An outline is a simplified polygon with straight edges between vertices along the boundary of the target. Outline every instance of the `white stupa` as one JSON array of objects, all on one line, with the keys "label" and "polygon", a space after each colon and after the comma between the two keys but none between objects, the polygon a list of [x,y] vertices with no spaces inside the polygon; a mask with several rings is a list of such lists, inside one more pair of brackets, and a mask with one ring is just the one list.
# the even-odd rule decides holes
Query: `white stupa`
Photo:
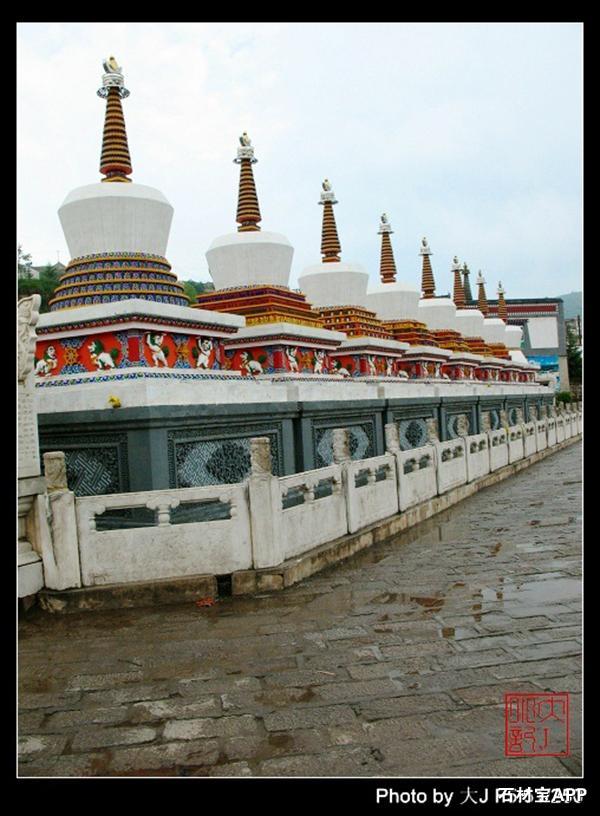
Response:
[{"label": "white stupa", "polygon": [[[502,344],[506,345],[506,325],[503,319],[499,317],[494,318],[487,316],[487,300],[484,287],[486,282],[480,270],[479,270],[476,282],[478,287],[478,303],[484,314],[484,320],[481,335],[486,343],[495,344]],[[484,304],[482,309],[481,304]]]},{"label": "white stupa", "polygon": [[70,262],[51,303],[52,310],[137,298],[176,305],[188,305],[188,301],[165,256],[174,209],[164,195],[156,188],[131,182],[132,168],[121,100],[129,96],[121,69],[113,56],[103,62],[105,71],[98,95],[107,100],[100,167],[100,171],[105,177],[100,182],[79,187],[70,192],[59,209],[59,217],[71,257]]},{"label": "white stupa", "polygon": [[497,289],[498,299],[498,315],[505,323],[505,337],[504,342],[509,351],[510,356],[513,361],[529,367],[529,362],[521,350],[521,344],[523,332],[522,328],[515,325],[509,325],[506,323],[507,317],[507,311],[505,299],[505,291],[500,281]]},{"label": "white stupa", "polygon": [[451,298],[447,297],[435,298],[435,283],[429,258],[432,253],[430,249],[426,238],[422,238],[420,253],[423,259],[422,280],[422,297],[419,301],[418,308],[418,320],[427,324],[428,328],[435,330],[448,330],[457,331],[456,320],[456,306]]},{"label": "white stupa", "polygon": [[206,253],[210,273],[217,290],[226,288],[262,285],[288,286],[294,249],[287,238],[279,233],[261,231],[259,224],[261,218],[252,169],[252,165],[257,161],[250,138],[245,132],[240,138],[240,145],[234,162],[240,164],[240,182],[237,215],[238,230],[215,238]]},{"label": "white stupa", "polygon": [[339,240],[332,206],[337,203],[330,182],[325,178],[319,202],[324,207],[321,252],[324,256],[322,262],[306,267],[298,282],[299,287],[311,303],[316,307],[354,305],[361,305],[365,304],[369,275],[362,265],[343,262],[340,259],[341,246]]},{"label": "white stupa", "polygon": [[390,237],[393,232],[386,213],[381,216],[379,233],[382,237],[380,268],[381,283],[370,283],[366,296],[365,307],[376,313],[379,319],[386,321],[418,320],[418,309],[420,293],[417,287],[408,283],[396,280],[396,269]]}]

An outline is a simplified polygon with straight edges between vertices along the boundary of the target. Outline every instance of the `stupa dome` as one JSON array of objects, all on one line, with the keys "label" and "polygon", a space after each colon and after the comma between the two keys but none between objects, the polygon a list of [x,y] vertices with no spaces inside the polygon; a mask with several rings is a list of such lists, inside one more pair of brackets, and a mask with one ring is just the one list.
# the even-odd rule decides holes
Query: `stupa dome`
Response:
[{"label": "stupa dome", "polygon": [[235,232],[220,236],[214,239],[206,253],[209,271],[217,289],[264,284],[288,287],[294,249],[286,237],[279,233],[257,231],[253,232]]},{"label": "stupa dome", "polygon": [[455,314],[456,328],[464,337],[483,337],[483,331],[484,315],[477,309],[457,309]]},{"label": "stupa dome", "polygon": [[456,306],[450,298],[424,298],[419,301],[418,308],[418,319],[426,324],[431,329],[438,330],[459,330],[456,324]]},{"label": "stupa dome", "polygon": [[418,313],[420,291],[416,286],[400,281],[388,283],[371,284],[368,289],[365,303],[366,307],[377,313],[379,318],[386,321],[397,320],[419,320]]}]

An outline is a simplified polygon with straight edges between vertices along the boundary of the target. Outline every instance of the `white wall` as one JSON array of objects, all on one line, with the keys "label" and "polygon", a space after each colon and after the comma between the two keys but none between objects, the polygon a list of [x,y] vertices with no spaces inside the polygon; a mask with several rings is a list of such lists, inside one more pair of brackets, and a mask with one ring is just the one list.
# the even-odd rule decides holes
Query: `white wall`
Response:
[{"label": "white wall", "polygon": [[529,340],[532,351],[536,349],[557,348],[559,344],[558,331],[558,323],[556,317],[536,317],[534,318],[529,318],[527,322],[527,327],[529,336]]}]

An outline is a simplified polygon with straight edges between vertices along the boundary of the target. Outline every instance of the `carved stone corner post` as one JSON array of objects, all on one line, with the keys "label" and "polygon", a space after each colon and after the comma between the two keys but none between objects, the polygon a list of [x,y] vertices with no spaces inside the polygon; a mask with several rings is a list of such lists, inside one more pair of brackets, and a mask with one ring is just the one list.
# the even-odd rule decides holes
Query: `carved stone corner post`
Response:
[{"label": "carved stone corner post", "polygon": [[337,428],[333,430],[332,438],[333,458],[334,464],[343,464],[351,460],[350,447],[350,435],[348,429],[341,428]]},{"label": "carved stone corner post", "polygon": [[37,497],[44,492],[44,480],[40,474],[37,421],[34,399],[33,371],[36,334],[34,327],[39,319],[40,295],[35,294],[18,302],[18,308],[18,515],[19,519],[18,536],[18,598],[30,598],[44,586],[44,576],[40,554],[39,527],[35,510]]},{"label": "carved stone corner post", "polygon": [[458,437],[465,437],[469,435],[470,431],[470,424],[468,416],[465,414],[460,414],[457,419],[456,424],[456,430]]},{"label": "carved stone corner post", "polygon": [[249,502],[253,558],[253,568],[264,568],[278,565],[283,561],[282,526],[282,506],[279,477],[272,475],[270,445],[270,440],[267,436],[250,439],[251,457],[251,472],[248,480]]},{"label": "carved stone corner post", "polygon": [[431,417],[426,419],[427,433],[427,442],[430,444],[437,442],[439,442],[439,432],[437,418]]},{"label": "carved stone corner post", "polygon": [[391,453],[395,454],[400,452],[400,447],[398,426],[394,421],[386,424],[384,429],[385,435],[386,450]]},{"label": "carved stone corner post", "polygon": [[507,413],[506,410],[502,409],[500,411],[500,427],[504,429],[504,430],[508,430],[509,426]]},{"label": "carved stone corner post", "polygon": [[491,419],[489,411],[483,411],[481,414],[481,432],[484,433],[491,431]]},{"label": "carved stone corner post", "polygon": [[38,517],[46,516],[47,524],[41,525],[41,552],[43,560],[46,586],[51,589],[60,590],[81,586],[81,577],[78,538],[78,532],[74,493],[68,490],[65,458],[64,452],[46,452],[43,456],[47,490],[47,496],[39,497]]},{"label": "carved stone corner post", "polygon": [[46,481],[46,488],[48,493],[68,490],[65,456],[63,451],[61,451],[43,453],[44,470]]}]

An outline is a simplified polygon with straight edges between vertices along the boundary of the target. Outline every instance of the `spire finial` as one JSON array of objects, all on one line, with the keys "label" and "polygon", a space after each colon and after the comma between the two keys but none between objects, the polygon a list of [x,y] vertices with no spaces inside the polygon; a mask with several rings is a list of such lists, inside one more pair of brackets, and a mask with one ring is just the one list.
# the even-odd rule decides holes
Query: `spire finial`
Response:
[{"label": "spire finial", "polygon": [[505,299],[505,291],[503,287],[501,282],[499,282],[497,291],[498,297],[498,317],[506,323],[508,318],[507,307]]},{"label": "spire finial", "polygon": [[465,294],[461,277],[461,266],[457,256],[454,256],[452,268],[454,275],[454,279],[453,300],[458,310],[459,309],[464,309],[466,304],[465,299]]},{"label": "spire finial", "polygon": [[123,73],[115,58],[111,56],[103,61],[104,73],[102,79],[102,87],[96,92],[100,97],[107,99],[100,166],[100,171],[105,177],[102,182],[132,182],[128,177],[132,172],[131,161],[121,101],[131,93],[125,88]]},{"label": "spire finial", "polygon": [[382,235],[380,263],[380,275],[383,283],[391,283],[395,282],[396,276],[396,267],[390,237],[393,232],[386,213],[382,213],[380,221],[380,228],[378,234]]},{"label": "spire finial", "polygon": [[473,298],[471,290],[469,277],[470,271],[466,262],[464,262],[462,267],[463,283],[463,288],[465,297],[465,301],[467,305],[473,302]]},{"label": "spire finial", "polygon": [[341,247],[338,236],[333,207],[337,202],[329,180],[325,179],[322,183],[322,190],[319,204],[324,206],[323,214],[321,252],[323,256],[322,263],[340,262]]},{"label": "spire finial", "polygon": [[237,213],[236,220],[239,224],[238,231],[260,231],[258,224],[261,220],[259,205],[253,176],[252,165],[257,162],[251,140],[247,133],[243,132],[239,138],[240,144],[237,151],[237,156],[234,162],[240,164],[240,176]]},{"label": "spire finial", "polygon": [[489,313],[489,309],[486,295],[485,290],[485,280],[482,275],[481,270],[479,270],[476,282],[478,286],[478,308],[481,313],[486,317]]},{"label": "spire finial", "polygon": [[435,296],[435,284],[431,264],[429,258],[432,253],[430,249],[426,238],[424,237],[421,243],[420,253],[423,257],[422,270],[422,278],[421,287],[423,299],[431,298]]}]

